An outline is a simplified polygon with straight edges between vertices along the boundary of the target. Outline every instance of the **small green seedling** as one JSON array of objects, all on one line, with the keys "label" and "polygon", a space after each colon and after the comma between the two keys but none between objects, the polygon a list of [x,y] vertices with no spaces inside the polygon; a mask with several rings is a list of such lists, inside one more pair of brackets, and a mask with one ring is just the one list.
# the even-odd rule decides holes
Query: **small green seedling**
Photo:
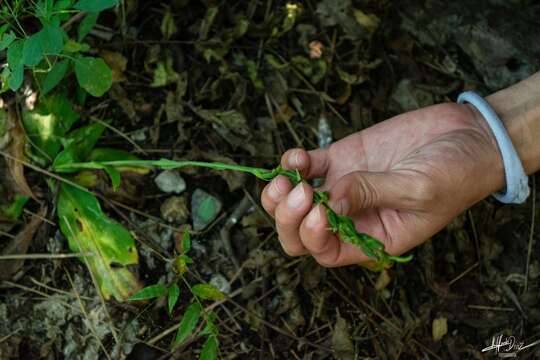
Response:
[{"label": "small green seedling", "polygon": [[[285,176],[295,185],[304,181],[298,171],[285,169],[279,166],[272,170],[260,168],[226,164],[218,162],[180,161],[166,159],[158,160],[128,160],[96,162],[66,163],[53,165],[53,170],[62,173],[70,173],[85,169],[102,169],[109,173],[114,173],[111,169],[122,167],[158,167],[162,169],[173,169],[185,167],[203,167],[218,170],[229,170],[249,173],[264,181],[270,181],[279,175]],[[367,234],[358,232],[353,221],[350,217],[336,214],[329,205],[327,192],[314,191],[313,203],[324,206],[331,231],[337,235],[341,241],[355,245],[376,262],[376,269],[389,268],[394,262],[405,263],[412,260],[412,255],[404,256],[391,256],[385,250],[384,244],[379,240]],[[112,179],[113,185],[118,186],[119,179],[117,175]]]},{"label": "small green seedling", "polygon": [[[207,336],[206,340],[201,350],[200,359],[209,360],[216,359],[219,345],[218,338],[219,330],[215,323],[217,317],[214,312],[205,310],[202,301],[207,300],[221,301],[225,299],[225,295],[211,284],[198,284],[191,286],[184,276],[187,271],[187,265],[193,261],[187,254],[191,248],[191,240],[189,231],[187,228],[183,234],[181,246],[183,251],[177,257],[177,272],[192,295],[192,303],[188,306],[181,319],[178,328],[172,347],[175,348],[181,345],[191,336]],[[178,301],[180,296],[180,287],[176,281],[167,287],[161,284],[150,285],[140,290],[128,299],[130,301],[145,301],[167,297],[167,309],[170,317],[173,315],[174,308]],[[199,323],[202,317],[205,326],[200,332],[196,333],[195,329]]]}]

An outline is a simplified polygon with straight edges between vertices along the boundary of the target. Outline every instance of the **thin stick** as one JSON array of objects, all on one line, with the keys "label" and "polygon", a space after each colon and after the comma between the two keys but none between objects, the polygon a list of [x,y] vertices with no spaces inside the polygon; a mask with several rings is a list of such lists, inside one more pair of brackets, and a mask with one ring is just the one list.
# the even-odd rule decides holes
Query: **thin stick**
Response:
[{"label": "thin stick", "polygon": [[471,266],[463,272],[453,279],[448,283],[448,286],[450,286],[466,275],[480,264],[477,262]]},{"label": "thin stick", "polygon": [[514,312],[515,310],[514,308],[502,307],[487,306],[481,305],[467,305],[468,308],[472,309],[490,311],[499,311]]},{"label": "thin stick", "polygon": [[45,253],[27,254],[0,255],[0,260],[27,260],[48,259],[50,260],[55,259],[64,259],[68,258],[87,257],[95,256],[95,254],[89,252],[87,253],[81,253],[59,254],[49,254]]}]

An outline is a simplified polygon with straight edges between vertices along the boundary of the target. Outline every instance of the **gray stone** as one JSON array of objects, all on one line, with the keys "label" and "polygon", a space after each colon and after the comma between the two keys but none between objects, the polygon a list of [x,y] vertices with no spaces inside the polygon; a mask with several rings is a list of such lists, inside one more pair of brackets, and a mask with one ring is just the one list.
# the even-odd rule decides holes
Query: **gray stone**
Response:
[{"label": "gray stone", "polygon": [[159,174],[155,179],[155,183],[160,190],[166,193],[174,193],[179,194],[183,192],[186,188],[186,184],[184,179],[179,175],[177,171],[173,170],[166,170]]}]

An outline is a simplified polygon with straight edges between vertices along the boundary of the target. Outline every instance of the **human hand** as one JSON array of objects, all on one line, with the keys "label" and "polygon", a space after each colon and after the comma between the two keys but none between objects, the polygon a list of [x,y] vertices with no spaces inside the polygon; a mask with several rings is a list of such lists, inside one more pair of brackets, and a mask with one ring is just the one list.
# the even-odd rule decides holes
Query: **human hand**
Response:
[{"label": "human hand", "polygon": [[[482,116],[470,105],[446,103],[399,115],[334,143],[329,148],[312,150],[292,149],[283,154],[281,164],[286,169],[298,169],[306,179],[325,177],[325,182],[320,190],[329,191],[330,207],[339,214],[351,216],[358,231],[368,234],[382,241],[390,255],[401,255],[423,242],[442,228],[457,215],[475,203],[504,186],[504,170],[496,141]],[[304,182],[294,188],[286,177],[278,176],[263,189],[261,200],[264,208],[275,220],[280,241],[286,253],[292,256],[311,254],[321,265],[331,267],[353,264],[372,266],[371,260],[357,247],[340,241],[329,229],[324,210],[321,205],[312,206],[313,188]]]}]

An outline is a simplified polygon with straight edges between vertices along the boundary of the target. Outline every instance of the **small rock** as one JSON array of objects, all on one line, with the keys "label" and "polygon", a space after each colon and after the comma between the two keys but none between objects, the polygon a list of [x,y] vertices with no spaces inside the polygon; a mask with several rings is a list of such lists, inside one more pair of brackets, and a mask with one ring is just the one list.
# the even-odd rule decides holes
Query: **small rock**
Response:
[{"label": "small rock", "polygon": [[392,279],[388,271],[386,270],[382,270],[375,284],[375,288],[378,292],[383,290],[388,286]]},{"label": "small rock", "polygon": [[434,318],[432,325],[432,333],[433,341],[437,342],[438,341],[439,341],[447,334],[448,330],[447,322],[447,318],[444,317]]},{"label": "small rock", "polygon": [[166,170],[159,174],[155,179],[155,183],[160,190],[166,193],[174,193],[179,194],[183,192],[186,188],[186,184],[184,179],[177,172],[173,170]]},{"label": "small rock", "polygon": [[223,275],[219,274],[215,274],[210,280],[210,284],[217,288],[219,290],[223,293],[228,294],[231,292],[231,286],[229,282]]},{"label": "small rock", "polygon": [[165,220],[169,222],[182,224],[186,222],[189,216],[189,211],[186,198],[181,196],[172,196],[164,201],[160,207],[161,217]]},{"label": "small rock", "polygon": [[220,200],[204,191],[200,189],[196,189],[192,196],[191,203],[191,207],[193,215],[193,227],[195,231],[199,231],[205,228],[217,217],[221,210],[222,204]]}]

